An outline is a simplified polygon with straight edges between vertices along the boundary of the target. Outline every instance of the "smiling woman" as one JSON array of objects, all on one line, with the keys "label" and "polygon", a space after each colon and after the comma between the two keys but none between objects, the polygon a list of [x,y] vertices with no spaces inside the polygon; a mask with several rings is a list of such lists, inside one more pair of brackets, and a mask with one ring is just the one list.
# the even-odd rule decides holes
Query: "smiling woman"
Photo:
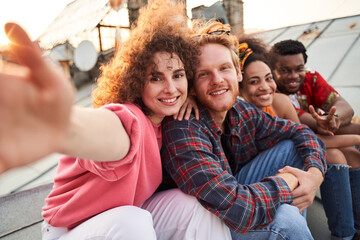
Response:
[{"label": "smiling woman", "polygon": [[147,70],[147,80],[144,87],[142,95],[142,100],[148,108],[152,109],[152,113],[148,116],[151,121],[156,124],[160,124],[164,117],[170,115],[177,114],[180,108],[184,102],[187,96],[187,80],[184,65],[178,56],[178,55],[165,52],[158,52],[154,54],[154,66],[150,66]]}]

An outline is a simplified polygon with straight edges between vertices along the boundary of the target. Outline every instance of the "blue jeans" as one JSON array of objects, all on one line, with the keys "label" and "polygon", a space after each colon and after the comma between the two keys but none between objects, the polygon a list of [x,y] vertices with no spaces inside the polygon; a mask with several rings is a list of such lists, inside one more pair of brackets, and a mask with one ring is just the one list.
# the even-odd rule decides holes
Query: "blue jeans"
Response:
[{"label": "blue jeans", "polygon": [[328,164],[328,169],[324,181],[320,187],[323,205],[328,221],[328,225],[331,232],[331,239],[352,239],[355,232],[360,230],[360,169],[349,169],[349,165],[339,164]]},{"label": "blue jeans", "polygon": [[[235,176],[240,184],[249,184],[258,182],[265,177],[272,176],[278,173],[278,170],[286,166],[290,166],[303,169],[304,161],[297,153],[292,141],[286,140],[277,144],[277,145],[270,149],[261,153],[241,169]],[[254,239],[269,239],[273,240],[278,239],[285,239],[300,240],[313,239],[304,217],[299,213],[299,209],[297,207],[286,204],[282,204],[277,210],[274,220],[268,226],[251,230],[247,233],[241,234],[231,230],[232,239],[243,239],[247,240]]]}]

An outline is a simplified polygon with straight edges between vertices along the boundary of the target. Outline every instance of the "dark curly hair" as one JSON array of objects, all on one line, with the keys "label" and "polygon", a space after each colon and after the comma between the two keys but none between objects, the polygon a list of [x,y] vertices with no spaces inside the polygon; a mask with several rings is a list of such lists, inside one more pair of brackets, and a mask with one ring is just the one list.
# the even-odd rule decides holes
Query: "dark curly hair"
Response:
[{"label": "dark curly hair", "polygon": [[[252,52],[245,60],[242,67],[244,71],[252,62],[259,61],[263,62],[269,66],[270,66],[267,57],[267,50],[268,46],[260,39],[250,35],[242,35],[238,37],[238,39],[240,44],[245,43],[247,43],[248,47],[252,50]],[[240,82],[238,87],[242,88],[242,82]]]},{"label": "dark curly hair", "polygon": [[137,26],[132,30],[130,38],[116,53],[113,59],[106,65],[101,67],[102,72],[97,81],[99,87],[93,91],[93,106],[98,107],[110,103],[122,103],[129,102],[137,104],[141,107],[145,114],[151,114],[143,103],[141,94],[146,82],[146,71],[149,66],[154,66],[153,57],[156,52],[165,52],[178,55],[184,65],[190,88],[197,63],[197,56],[199,52],[193,39],[192,39],[190,30],[187,25],[187,18],[184,11],[184,4],[165,0],[152,0],[147,6],[140,10]]},{"label": "dark curly hair", "polygon": [[272,69],[275,69],[278,55],[283,56],[287,55],[291,55],[302,54],[304,59],[304,63],[306,63],[308,57],[306,53],[306,49],[305,47],[300,41],[294,40],[288,39],[290,40],[284,40],[277,43],[270,49],[269,54],[269,59],[270,65]]},{"label": "dark curly hair", "polygon": [[269,65],[269,63],[267,57],[267,50],[268,46],[260,39],[252,36],[250,35],[242,35],[238,37],[238,39],[240,44],[243,43],[247,43],[248,47],[252,50],[252,53],[249,55],[244,63],[243,68],[244,69],[251,63],[255,61],[261,61]]}]

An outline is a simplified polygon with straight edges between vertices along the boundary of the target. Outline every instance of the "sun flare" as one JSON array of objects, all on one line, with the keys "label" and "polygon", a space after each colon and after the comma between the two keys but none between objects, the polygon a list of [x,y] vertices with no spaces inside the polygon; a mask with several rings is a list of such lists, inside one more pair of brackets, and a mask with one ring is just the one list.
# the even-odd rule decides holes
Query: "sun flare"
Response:
[{"label": "sun flare", "polygon": [[0,32],[0,46],[6,45],[10,42],[9,41],[4,32]]}]

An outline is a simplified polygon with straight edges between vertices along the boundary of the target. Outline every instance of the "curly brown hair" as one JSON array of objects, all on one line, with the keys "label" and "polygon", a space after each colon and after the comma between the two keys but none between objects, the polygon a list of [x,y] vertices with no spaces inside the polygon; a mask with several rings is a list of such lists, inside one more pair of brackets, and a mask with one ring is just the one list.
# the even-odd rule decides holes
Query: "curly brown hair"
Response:
[{"label": "curly brown hair", "polygon": [[146,114],[150,114],[149,110],[143,103],[141,94],[146,82],[146,71],[149,66],[155,66],[153,59],[155,52],[165,52],[178,55],[182,62],[183,62],[190,89],[197,64],[197,56],[199,52],[193,39],[192,40],[190,28],[187,25],[187,18],[185,14],[183,3],[176,3],[166,0],[151,0],[145,8],[140,9],[140,13],[137,22],[137,26],[131,31],[131,35],[127,42],[118,51],[110,62],[106,65],[101,67],[102,73],[97,81],[99,87],[93,91],[93,106],[98,107],[110,103],[120,103],[131,102],[139,105]]}]

